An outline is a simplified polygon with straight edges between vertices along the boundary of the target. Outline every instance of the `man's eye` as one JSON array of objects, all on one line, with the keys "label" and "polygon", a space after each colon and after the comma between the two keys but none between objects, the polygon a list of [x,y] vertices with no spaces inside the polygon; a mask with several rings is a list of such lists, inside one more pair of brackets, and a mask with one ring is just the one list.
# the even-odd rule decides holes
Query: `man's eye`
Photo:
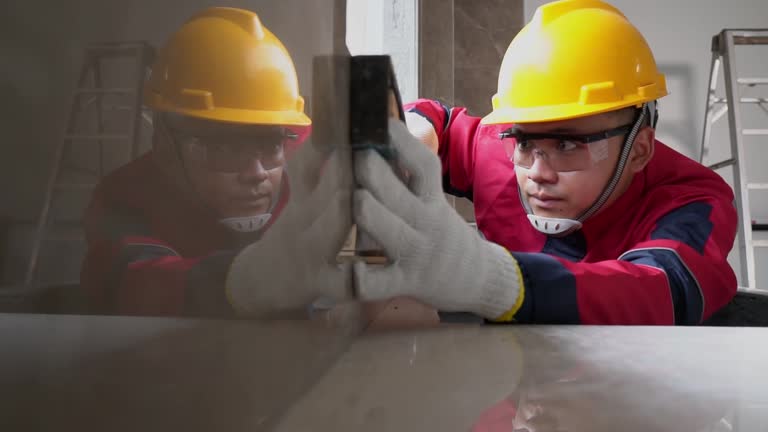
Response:
[{"label": "man's eye", "polygon": [[567,140],[562,140],[558,142],[558,151],[565,152],[571,151],[575,150],[579,148],[579,143]]},{"label": "man's eye", "polygon": [[229,145],[223,144],[214,143],[208,145],[208,149],[216,154],[225,155],[235,154],[237,152],[236,149]]},{"label": "man's eye", "polygon": [[533,146],[533,144],[528,141],[518,141],[516,144],[517,150],[521,152],[527,152],[532,150]]}]

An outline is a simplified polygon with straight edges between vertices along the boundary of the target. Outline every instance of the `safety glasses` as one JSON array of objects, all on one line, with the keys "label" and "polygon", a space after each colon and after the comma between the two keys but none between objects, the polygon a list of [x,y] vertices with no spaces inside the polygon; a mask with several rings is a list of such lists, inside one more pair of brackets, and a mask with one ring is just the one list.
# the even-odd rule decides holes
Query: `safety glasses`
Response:
[{"label": "safety glasses", "polygon": [[262,135],[250,137],[230,137],[218,136],[214,137],[198,136],[191,136],[185,137],[180,140],[192,146],[202,153],[207,165],[210,170],[220,172],[238,172],[246,169],[253,164],[253,160],[258,160],[266,171],[283,166],[285,162],[284,148],[287,140],[295,139],[296,134],[287,134],[283,136],[266,136]]},{"label": "safety glasses", "polygon": [[608,157],[608,139],[613,137],[627,134],[632,129],[632,123],[591,134],[526,133],[515,126],[504,131],[499,134],[507,154],[516,166],[529,169],[533,166],[536,157],[545,159],[553,170],[560,172],[580,171],[588,169],[596,163]]},{"label": "safety glasses", "polygon": [[205,160],[207,168],[214,172],[233,173],[247,169],[252,165],[254,160],[258,160],[265,170],[274,169],[285,165],[285,150],[286,144],[297,139],[298,135],[289,129],[278,127],[253,128],[233,127],[226,125],[218,126],[204,130],[196,125],[184,128],[170,122],[167,126],[173,137],[179,144],[189,146],[200,158]]}]

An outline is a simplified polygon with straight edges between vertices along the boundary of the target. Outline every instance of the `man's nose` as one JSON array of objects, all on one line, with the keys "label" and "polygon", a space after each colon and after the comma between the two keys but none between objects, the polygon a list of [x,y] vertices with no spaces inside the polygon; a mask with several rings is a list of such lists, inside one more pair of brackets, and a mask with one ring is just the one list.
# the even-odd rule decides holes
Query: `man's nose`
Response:
[{"label": "man's nose", "polygon": [[266,180],[268,177],[268,172],[262,164],[260,159],[256,157],[245,157],[248,159],[244,161],[244,164],[239,173],[240,180],[246,182],[260,182]]},{"label": "man's nose", "polygon": [[553,170],[551,166],[546,153],[539,153],[534,155],[533,163],[532,164],[528,171],[527,177],[534,182],[542,184],[547,183],[556,183],[558,179],[557,171]]}]

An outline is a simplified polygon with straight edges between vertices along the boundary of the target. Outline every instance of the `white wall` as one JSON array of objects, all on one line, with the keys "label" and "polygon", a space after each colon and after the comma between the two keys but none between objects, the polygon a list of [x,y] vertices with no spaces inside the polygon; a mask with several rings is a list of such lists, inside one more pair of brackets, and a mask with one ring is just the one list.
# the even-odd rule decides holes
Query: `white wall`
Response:
[{"label": "white wall", "polygon": [[[673,1],[655,0],[634,1],[628,0],[612,0],[612,4],[619,8],[641,31],[650,45],[660,69],[666,74],[671,94],[660,101],[660,121],[657,133],[660,140],[690,157],[698,158],[709,79],[711,37],[725,28],[768,28],[768,0],[677,0]],[[768,182],[768,171],[764,168],[768,160],[768,137],[747,139],[747,150],[751,156],[746,164],[750,181]],[[745,77],[768,77],[768,48],[743,48],[737,52],[739,67]],[[705,162],[712,163],[728,158],[729,141],[726,132],[727,123],[723,121],[714,129],[712,141],[720,150],[711,152]],[[761,221],[768,221],[768,191],[752,191],[752,218]],[[744,110],[745,127],[768,128],[768,116],[752,106]],[[768,252],[758,250],[758,286],[768,288],[768,271],[760,272],[759,267],[768,268]],[[547,2],[542,0],[525,0],[526,22],[532,17],[536,7]],[[743,89],[750,94],[766,96],[767,89]],[[723,177],[730,182],[731,176],[727,169],[722,171]],[[736,257],[732,256],[732,263],[737,269]],[[765,234],[757,233],[756,239]]]},{"label": "white wall", "polygon": [[418,97],[418,0],[348,0],[347,5],[347,32],[346,37],[347,45],[352,55],[369,54],[387,54],[391,56],[401,94],[404,101],[412,101]]}]

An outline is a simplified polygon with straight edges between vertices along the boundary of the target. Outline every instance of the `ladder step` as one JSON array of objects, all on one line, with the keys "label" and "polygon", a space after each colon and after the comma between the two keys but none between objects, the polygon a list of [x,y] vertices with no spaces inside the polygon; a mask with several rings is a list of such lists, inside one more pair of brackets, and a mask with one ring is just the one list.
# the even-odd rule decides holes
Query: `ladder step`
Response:
[{"label": "ladder step", "polygon": [[747,183],[747,188],[751,190],[768,190],[768,183]]},{"label": "ladder step", "polygon": [[134,40],[136,41],[128,41],[106,42],[92,42],[88,44],[87,49],[110,49],[133,48],[144,48],[150,46],[144,41]]},{"label": "ladder step", "polygon": [[755,136],[758,135],[768,135],[768,129],[743,129],[742,132],[745,135]]},{"label": "ladder step", "polygon": [[134,109],[132,106],[124,105],[109,105],[105,104],[101,106],[101,110],[104,111],[134,111]]},{"label": "ladder step", "polygon": [[74,238],[84,237],[85,231],[82,221],[78,220],[54,220],[46,229],[46,240],[54,240]]},{"label": "ladder step", "polygon": [[84,190],[94,189],[97,185],[94,183],[60,183],[55,185],[56,190],[61,190],[72,189],[81,190],[86,189]]},{"label": "ladder step", "polygon": [[768,85],[768,78],[738,78],[737,81],[738,84],[753,86],[756,85]]},{"label": "ladder step", "polygon": [[135,90],[130,88],[79,88],[74,91],[78,94],[131,94],[135,93]]},{"label": "ladder step", "polygon": [[768,248],[768,240],[752,240],[752,242],[751,242],[753,247],[762,248]]},{"label": "ladder step", "polygon": [[[741,103],[750,104],[761,104],[768,103],[768,98],[743,97],[739,99]],[[714,104],[723,104],[727,103],[727,98],[714,98],[710,101]]]},{"label": "ladder step", "polygon": [[733,36],[734,44],[739,45],[764,45],[768,44],[768,36]]},{"label": "ladder step", "polygon": [[147,49],[145,45],[135,43],[137,44],[92,44],[86,48],[88,54],[90,55],[102,57],[138,57],[141,55],[141,51]]},{"label": "ladder step", "polygon": [[65,135],[65,139],[70,140],[125,140],[130,139],[130,135],[88,135],[70,134]]},{"label": "ladder step", "polygon": [[55,231],[49,228],[49,231],[45,239],[46,241],[51,242],[78,241],[85,241],[85,234],[82,229],[76,230],[59,231]]},{"label": "ladder step", "polygon": [[736,164],[736,160],[733,158],[726,160],[708,166],[709,169],[715,170],[728,166]]}]

